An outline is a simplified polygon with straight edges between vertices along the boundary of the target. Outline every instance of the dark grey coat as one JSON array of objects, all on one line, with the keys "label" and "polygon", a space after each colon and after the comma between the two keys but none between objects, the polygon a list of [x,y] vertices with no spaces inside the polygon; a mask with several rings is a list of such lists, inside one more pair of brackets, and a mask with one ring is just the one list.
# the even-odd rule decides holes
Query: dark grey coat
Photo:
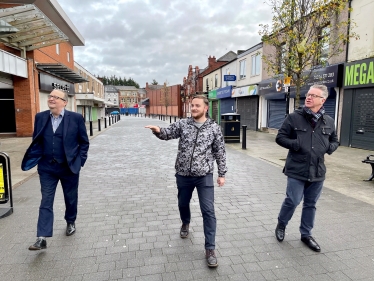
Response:
[{"label": "dark grey coat", "polygon": [[317,123],[314,129],[308,120],[306,112],[302,109],[298,109],[287,117],[278,132],[276,139],[276,143],[285,148],[289,149],[288,154],[283,172],[288,176],[293,178],[312,182],[323,181],[325,178],[326,168],[324,162],[324,157],[325,153],[332,154],[338,148],[339,144],[334,125],[334,120],[326,114],[321,117]]}]

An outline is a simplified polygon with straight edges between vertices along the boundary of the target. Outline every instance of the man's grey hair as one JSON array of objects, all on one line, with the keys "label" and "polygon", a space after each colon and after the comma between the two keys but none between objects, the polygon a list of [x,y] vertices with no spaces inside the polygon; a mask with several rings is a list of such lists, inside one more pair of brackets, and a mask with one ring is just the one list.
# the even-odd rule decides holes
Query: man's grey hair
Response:
[{"label": "man's grey hair", "polygon": [[312,85],[310,88],[310,89],[314,88],[318,89],[322,91],[322,96],[326,99],[328,98],[329,94],[328,89],[325,85],[315,84],[316,85]]},{"label": "man's grey hair", "polygon": [[64,99],[67,103],[68,101],[68,93],[59,89],[55,89],[52,91],[58,91],[64,94]]}]

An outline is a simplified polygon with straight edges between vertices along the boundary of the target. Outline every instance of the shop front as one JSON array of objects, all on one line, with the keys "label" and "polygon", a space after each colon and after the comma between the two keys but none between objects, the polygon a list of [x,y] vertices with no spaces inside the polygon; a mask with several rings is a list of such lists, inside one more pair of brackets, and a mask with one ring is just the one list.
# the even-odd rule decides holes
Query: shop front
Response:
[{"label": "shop front", "polygon": [[347,63],[344,66],[343,87],[344,91],[342,111],[342,122],[340,140],[341,145],[370,150],[374,150],[374,58],[359,61]]},{"label": "shop front", "polygon": [[236,113],[236,106],[235,101],[236,100],[231,97],[232,93],[232,86],[229,86],[215,90],[217,91],[217,98],[219,101],[219,117],[223,114],[230,113]]},{"label": "shop front", "polygon": [[[304,76],[308,77],[306,83],[301,87],[300,92],[299,105],[303,106],[305,102],[305,96],[311,86],[315,84],[323,84],[328,88],[329,96],[324,105],[327,114],[331,116],[335,121],[335,126],[337,123],[337,111],[339,96],[339,89],[341,86],[341,78],[343,75],[343,64],[338,65],[333,65],[323,68],[315,69],[311,72],[305,72]],[[283,84],[283,77],[279,77],[279,79],[270,79],[259,82],[259,94],[261,99],[266,106],[266,110],[262,110],[267,114],[262,118],[267,120],[267,127],[269,128],[280,129],[286,115],[286,109],[287,105],[286,98],[286,89]],[[291,85],[290,92],[290,103],[292,107],[289,112],[292,112],[295,107],[296,95],[296,87]]]},{"label": "shop front", "polygon": [[213,90],[208,93],[209,105],[209,116],[219,124],[220,124],[220,110],[219,101],[217,98],[217,91],[215,90]]},{"label": "shop front", "polygon": [[259,106],[258,89],[257,85],[248,85],[250,86],[239,87],[232,90],[232,98],[236,98],[236,103],[237,113],[240,114],[241,124],[246,125],[248,130],[258,130],[258,116],[259,110],[258,112]]}]

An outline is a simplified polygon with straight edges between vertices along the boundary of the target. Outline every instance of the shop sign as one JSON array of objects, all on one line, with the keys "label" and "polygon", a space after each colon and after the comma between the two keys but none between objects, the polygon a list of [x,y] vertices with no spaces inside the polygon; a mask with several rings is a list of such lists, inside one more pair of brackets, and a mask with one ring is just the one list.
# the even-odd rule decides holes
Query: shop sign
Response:
[{"label": "shop sign", "polygon": [[58,89],[68,93],[70,95],[75,95],[74,84],[71,83],[57,78],[43,73],[39,73],[40,89],[40,90],[44,91],[49,92],[53,91],[54,89]]},{"label": "shop sign", "polygon": [[[304,72],[304,76],[310,75],[308,80],[304,84],[301,88],[301,91],[307,92],[310,87],[315,84],[320,84],[324,85],[329,88],[334,87],[341,87],[341,77],[339,77],[339,73],[343,73],[341,67],[344,65],[340,65],[334,65],[323,68],[315,69],[310,73],[310,71]],[[281,76],[277,79],[270,79],[260,82],[258,86],[259,95],[264,95],[277,92],[284,93],[285,91],[284,81],[284,77]],[[296,91],[296,86],[291,84],[291,88],[290,91],[291,93]]]},{"label": "shop sign", "polygon": [[236,75],[224,75],[224,81],[236,81]]},{"label": "shop sign", "polygon": [[232,92],[232,97],[242,97],[246,96],[257,95],[258,94],[257,85],[249,85],[251,86],[247,86],[233,89]]},{"label": "shop sign", "polygon": [[228,86],[223,88],[217,89],[217,99],[220,99],[227,98],[231,97],[232,90],[232,86]]},{"label": "shop sign", "polygon": [[346,88],[370,87],[374,86],[374,58],[370,58],[372,59],[367,59],[355,62],[347,63],[344,66],[344,74],[343,87]]}]

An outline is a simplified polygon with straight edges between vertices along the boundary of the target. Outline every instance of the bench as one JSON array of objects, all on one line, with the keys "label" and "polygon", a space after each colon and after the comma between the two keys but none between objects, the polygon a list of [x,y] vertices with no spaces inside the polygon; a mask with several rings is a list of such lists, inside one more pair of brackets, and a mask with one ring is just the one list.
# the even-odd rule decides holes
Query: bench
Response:
[{"label": "bench", "polygon": [[[369,155],[365,158],[367,159],[362,160],[362,163],[370,164],[372,168],[372,172],[370,177],[366,180],[363,181],[370,181],[374,178],[374,155]],[[373,157],[373,158],[369,158],[372,157]]]}]

